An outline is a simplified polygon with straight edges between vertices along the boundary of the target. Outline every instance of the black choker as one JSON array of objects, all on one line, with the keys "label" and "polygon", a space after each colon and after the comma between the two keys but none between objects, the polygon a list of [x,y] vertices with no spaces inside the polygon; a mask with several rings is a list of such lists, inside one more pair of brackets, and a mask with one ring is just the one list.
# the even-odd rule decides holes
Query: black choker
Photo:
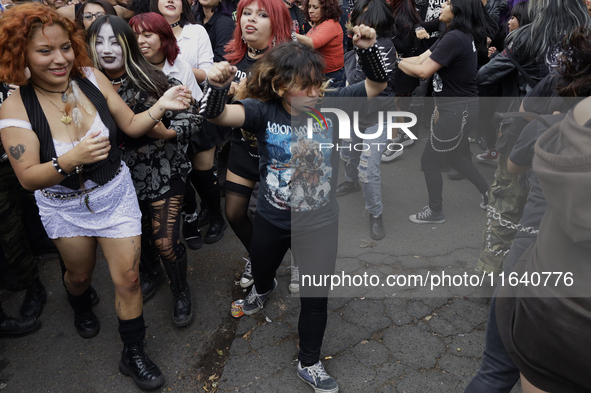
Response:
[{"label": "black choker", "polygon": [[173,28],[179,25],[180,24],[180,20],[172,24],[170,24],[170,27]]},{"label": "black choker", "polygon": [[249,46],[248,47],[248,53],[253,56],[257,56],[265,53],[269,48],[270,47],[267,47],[263,49],[256,49]]},{"label": "black choker", "polygon": [[158,66],[162,64],[166,61],[166,58],[164,58],[161,62],[157,63],[153,63],[151,62],[149,63],[155,66]]},{"label": "black choker", "polygon": [[110,82],[112,85],[121,84],[126,81],[127,77],[127,74],[124,74],[124,75],[118,78],[114,79],[108,78],[110,81]]},{"label": "black choker", "polygon": [[57,94],[58,93],[62,95],[61,99],[65,104],[67,101],[67,95],[66,93],[70,86],[70,80],[68,80],[68,84],[65,90],[61,91],[54,91],[48,90],[42,87],[31,81],[32,84],[40,89],[45,91],[51,93]]}]

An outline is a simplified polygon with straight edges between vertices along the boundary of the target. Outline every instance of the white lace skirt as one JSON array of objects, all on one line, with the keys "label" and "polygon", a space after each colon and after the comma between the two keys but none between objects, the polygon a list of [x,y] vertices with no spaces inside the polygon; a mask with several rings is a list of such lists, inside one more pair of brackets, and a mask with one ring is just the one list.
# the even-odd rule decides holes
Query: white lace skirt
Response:
[{"label": "white lace skirt", "polygon": [[[44,196],[41,190],[34,191],[42,222],[49,238],[54,239],[64,237],[75,237],[79,236],[116,238],[133,237],[141,234],[141,215],[134,186],[133,185],[128,167],[123,162],[121,171],[109,182],[88,193],[88,207],[85,201],[86,195],[70,199],[61,199],[49,196]],[[50,192],[54,190],[44,190]]]}]

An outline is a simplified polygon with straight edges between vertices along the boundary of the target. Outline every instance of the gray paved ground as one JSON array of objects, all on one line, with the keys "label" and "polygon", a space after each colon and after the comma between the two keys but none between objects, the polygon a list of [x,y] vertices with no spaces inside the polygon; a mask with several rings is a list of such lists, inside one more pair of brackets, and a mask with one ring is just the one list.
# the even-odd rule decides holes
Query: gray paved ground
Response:
[{"label": "gray paved ground", "polygon": [[[418,287],[361,287],[345,290],[341,287],[329,301],[329,318],[322,353],[326,369],[338,380],[342,393],[373,392],[461,392],[478,368],[483,349],[488,303],[487,292],[467,287],[432,290]],[[167,379],[161,391],[256,392],[312,392],[295,376],[299,299],[289,294],[289,255],[278,272],[279,287],[258,315],[234,320],[229,314],[231,301],[247,295],[235,284],[243,264],[243,249],[229,229],[223,241],[190,254],[190,280],[195,306],[195,319],[189,327],[178,330],[171,321],[171,293],[164,284],[156,297],[145,305],[144,314],[148,327],[148,352],[160,366]],[[339,252],[336,273],[378,275],[382,280],[391,275],[438,273],[474,274],[486,214],[479,207],[480,195],[466,180],[453,182],[444,177],[444,210],[447,221],[441,225],[418,225],[408,222],[408,215],[420,211],[427,202],[425,184],[418,166],[425,141],[420,141],[391,163],[382,164],[386,238],[373,244],[369,243],[368,218],[363,212],[363,196],[359,192],[339,199],[341,206]],[[138,391],[132,381],[119,374],[117,364],[122,345],[118,337],[112,284],[102,255],[95,271],[94,284],[102,298],[95,311],[101,321],[101,333],[94,339],[84,340],[76,334],[71,313],[61,283],[56,258],[49,256],[42,261],[41,276],[48,290],[48,302],[42,316],[43,328],[32,336],[16,339],[0,339],[0,391],[5,392],[118,392]],[[0,297],[8,313],[17,314],[23,294],[3,291]],[[495,164],[476,163],[486,179],[492,181]]]}]

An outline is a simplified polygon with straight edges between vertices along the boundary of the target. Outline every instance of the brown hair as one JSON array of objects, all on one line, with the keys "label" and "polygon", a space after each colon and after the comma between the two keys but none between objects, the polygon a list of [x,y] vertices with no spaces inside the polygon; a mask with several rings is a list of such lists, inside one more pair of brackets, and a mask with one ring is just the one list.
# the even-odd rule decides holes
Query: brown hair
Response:
[{"label": "brown hair", "polygon": [[321,55],[301,43],[293,42],[286,42],[272,49],[252,66],[252,74],[248,78],[245,90],[236,95],[238,99],[247,98],[253,98],[263,101],[279,101],[283,97],[279,94],[279,90],[290,91],[304,90],[314,87],[320,88],[320,97],[326,91],[328,84],[324,77],[323,72],[325,65]]},{"label": "brown hair", "polygon": [[82,67],[93,66],[88,54],[82,32],[76,27],[75,23],[60,14],[51,8],[38,3],[26,3],[14,7],[3,13],[0,22],[0,65],[0,79],[4,82],[23,86],[27,81],[25,70],[27,64],[26,53],[31,37],[40,29],[46,26],[57,25],[63,28],[68,34],[75,56],[71,76],[83,75]]}]

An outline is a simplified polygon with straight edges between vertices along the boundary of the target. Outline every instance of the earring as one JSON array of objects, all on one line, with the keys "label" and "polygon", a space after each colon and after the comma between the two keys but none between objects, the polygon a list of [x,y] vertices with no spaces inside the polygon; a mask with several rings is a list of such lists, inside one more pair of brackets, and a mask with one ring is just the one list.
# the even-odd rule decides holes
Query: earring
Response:
[{"label": "earring", "polygon": [[248,42],[246,40],[243,36],[241,37],[243,42],[246,44]]},{"label": "earring", "polygon": [[275,47],[276,45],[276,37],[274,37],[272,42],[272,46]]}]

